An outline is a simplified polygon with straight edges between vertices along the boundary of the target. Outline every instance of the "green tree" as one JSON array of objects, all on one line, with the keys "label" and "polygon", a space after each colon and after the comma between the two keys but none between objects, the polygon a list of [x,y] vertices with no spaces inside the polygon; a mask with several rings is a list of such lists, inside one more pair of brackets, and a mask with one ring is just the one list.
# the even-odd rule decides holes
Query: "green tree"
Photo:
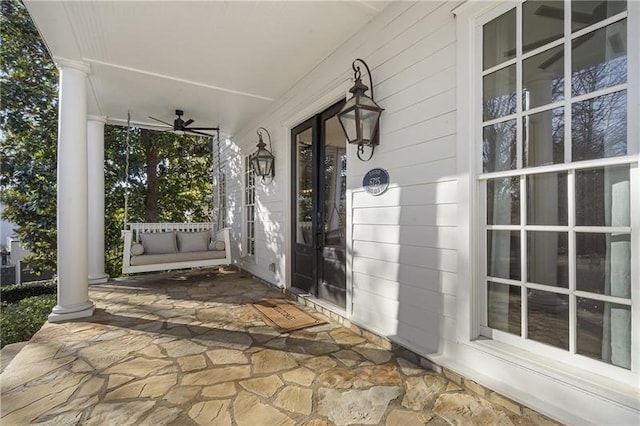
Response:
[{"label": "green tree", "polygon": [[56,270],[56,185],[57,108],[58,104],[57,91],[58,72],[46,48],[22,3],[16,0],[2,0],[1,5],[0,25],[1,43],[0,96],[3,105],[0,114],[0,122],[2,129],[0,136],[0,151],[2,155],[0,166],[0,180],[2,201],[5,206],[4,217],[18,226],[18,234],[23,245],[33,252],[28,262],[35,271],[46,269]]},{"label": "green tree", "polygon": [[129,172],[126,176],[127,128],[108,125],[105,128],[105,186],[106,190],[105,205],[105,248],[107,253],[106,272],[112,276],[120,275],[122,244],[121,233],[124,223],[124,204],[125,190],[128,190],[128,222],[188,222],[211,221],[213,194],[212,174],[213,162],[211,157],[212,139],[186,135],[178,136],[170,132],[159,132],[136,128],[132,128],[129,133]]}]

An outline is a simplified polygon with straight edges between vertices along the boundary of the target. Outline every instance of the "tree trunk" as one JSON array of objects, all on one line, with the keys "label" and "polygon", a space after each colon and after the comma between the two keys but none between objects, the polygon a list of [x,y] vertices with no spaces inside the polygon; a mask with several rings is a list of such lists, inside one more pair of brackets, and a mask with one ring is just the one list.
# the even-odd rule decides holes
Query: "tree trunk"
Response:
[{"label": "tree trunk", "polygon": [[147,183],[145,197],[145,222],[159,222],[158,202],[159,200],[159,178],[157,172],[158,160],[158,153],[154,145],[151,131],[145,129],[141,129],[141,140],[145,150],[145,156]]}]

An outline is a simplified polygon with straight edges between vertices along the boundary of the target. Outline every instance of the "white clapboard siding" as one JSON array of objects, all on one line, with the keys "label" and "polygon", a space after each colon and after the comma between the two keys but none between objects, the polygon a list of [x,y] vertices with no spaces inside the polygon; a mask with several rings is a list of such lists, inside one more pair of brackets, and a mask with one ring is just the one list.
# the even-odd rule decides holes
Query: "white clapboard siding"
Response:
[{"label": "white clapboard siding", "polygon": [[353,241],[353,255],[359,257],[376,259],[432,269],[456,273],[457,264],[457,254],[455,250],[434,248],[430,247],[416,246],[363,241]]},{"label": "white clapboard siding", "polygon": [[383,195],[374,197],[363,191],[353,193],[353,208],[375,207],[405,205],[442,204],[455,203],[457,196],[457,181],[447,181],[445,182],[434,183],[419,185],[389,188]]},{"label": "white clapboard siding", "polygon": [[456,228],[452,227],[423,226],[405,227],[397,225],[376,225],[365,224],[361,225],[353,225],[353,240],[391,243],[415,246],[420,246],[455,250],[458,236]]},{"label": "white clapboard siding", "polygon": [[413,226],[429,225],[444,226],[455,226],[457,218],[457,206],[454,204],[442,204],[440,205],[420,205],[400,206],[369,208],[358,208],[353,210],[353,224],[371,224]]}]

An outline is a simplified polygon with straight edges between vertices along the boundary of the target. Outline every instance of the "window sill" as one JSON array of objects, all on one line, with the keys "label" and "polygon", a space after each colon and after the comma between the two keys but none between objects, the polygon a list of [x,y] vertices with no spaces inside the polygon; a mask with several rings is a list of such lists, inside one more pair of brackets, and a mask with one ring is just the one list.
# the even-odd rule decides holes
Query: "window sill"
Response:
[{"label": "window sill", "polygon": [[[502,342],[488,339],[462,343],[472,349],[480,351],[492,357],[496,358],[520,368],[548,378],[552,380],[618,405],[626,407],[633,410],[640,411],[640,387],[618,381],[592,371],[586,371],[548,357],[542,356]],[[640,384],[640,378],[637,378],[637,383]]]}]

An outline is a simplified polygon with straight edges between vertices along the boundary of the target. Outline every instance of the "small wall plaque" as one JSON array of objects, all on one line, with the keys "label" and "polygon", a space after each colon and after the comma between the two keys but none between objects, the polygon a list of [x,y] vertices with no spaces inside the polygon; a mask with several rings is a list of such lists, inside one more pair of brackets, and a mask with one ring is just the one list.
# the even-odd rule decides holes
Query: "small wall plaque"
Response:
[{"label": "small wall plaque", "polygon": [[371,170],[366,173],[363,179],[363,186],[365,191],[375,196],[380,195],[385,192],[388,187],[389,181],[389,175],[387,171],[380,168],[376,168]]}]

